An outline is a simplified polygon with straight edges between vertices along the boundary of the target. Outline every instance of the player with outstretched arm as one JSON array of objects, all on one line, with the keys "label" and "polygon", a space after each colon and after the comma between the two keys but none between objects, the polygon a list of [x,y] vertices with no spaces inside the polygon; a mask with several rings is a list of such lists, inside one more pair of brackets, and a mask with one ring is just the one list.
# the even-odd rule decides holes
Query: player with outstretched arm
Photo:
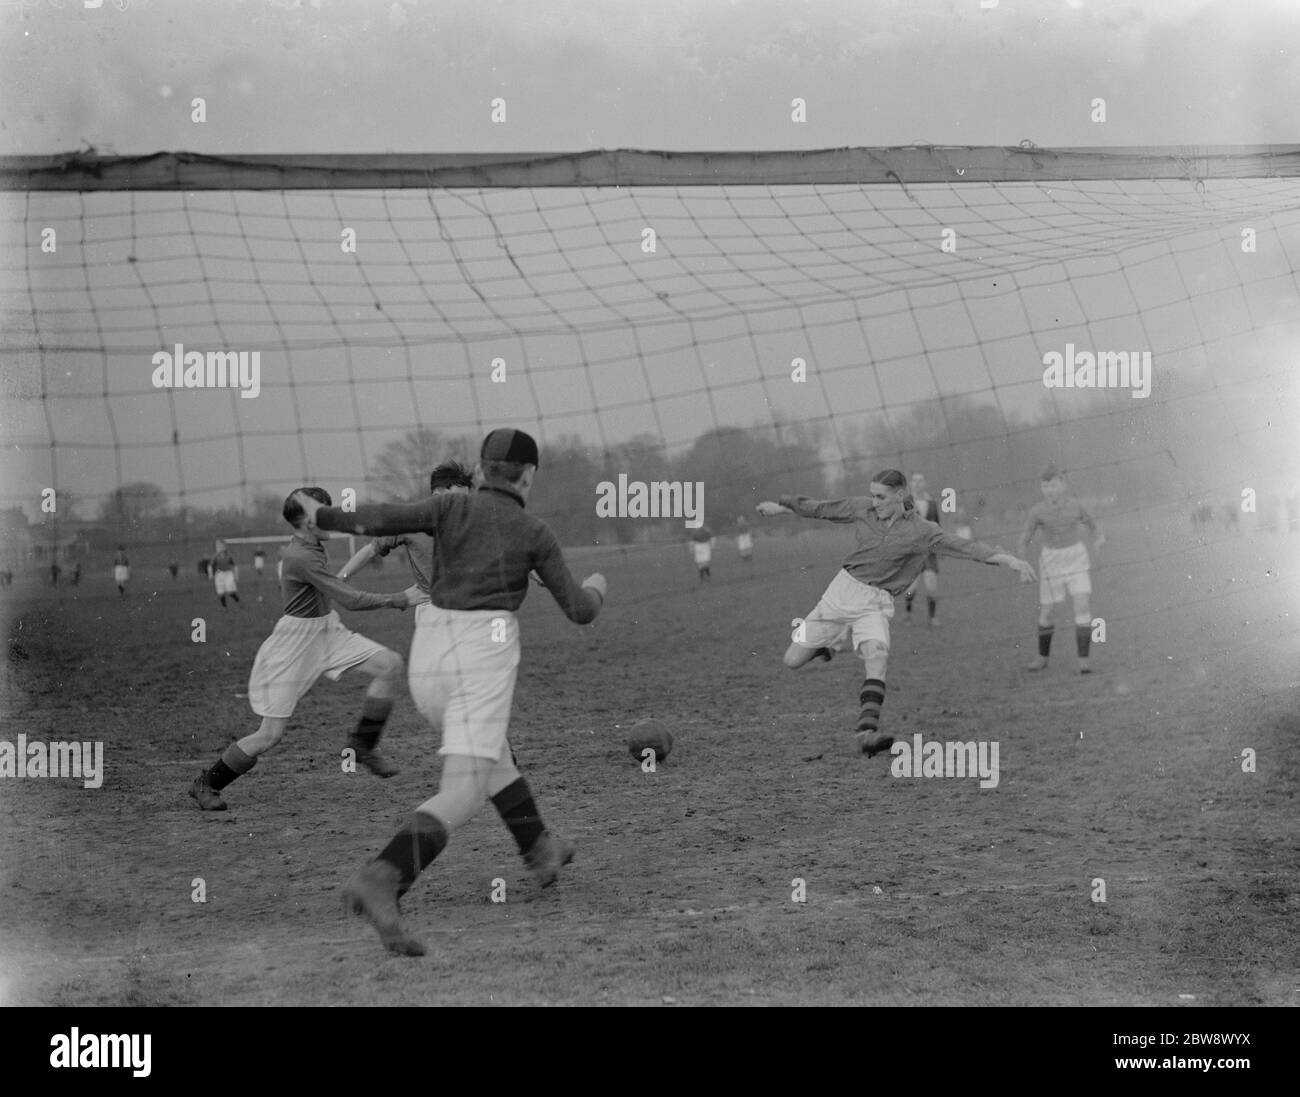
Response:
[{"label": "player with outstretched arm", "polygon": [[409,685],[418,709],[442,735],[443,769],[439,791],[420,805],[374,860],[361,867],[343,891],[348,908],[369,918],[387,949],[403,955],[423,955],[425,946],[402,927],[398,901],[420,874],[444,849],[451,833],[474,817],[489,797],[505,820],[531,873],[541,886],[550,886],[573,855],[574,845],[546,830],[527,782],[516,767],[506,739],[520,652],[517,611],[528,591],[530,570],[535,569],[567,617],[579,625],[593,621],[604,604],[606,580],[597,573],[578,584],[569,572],[556,537],[546,524],[524,510],[540,460],[536,442],[522,431],[501,428],[488,434],[481,447],[477,490],[470,494],[446,493],[413,505],[378,504],[358,506],[354,514],[300,498],[311,524],[369,536],[424,531],[433,537],[431,602],[417,607],[417,626],[410,653]]},{"label": "player with outstretched arm", "polygon": [[330,536],[312,523],[299,500],[308,499],[314,508],[332,503],[328,493],[317,486],[296,490],[285,502],[282,514],[296,532],[281,554],[284,613],[257,652],[249,681],[249,705],[262,720],[258,730],[228,746],[216,763],[193,781],[188,793],[205,812],[227,809],[220,791],[255,766],[258,757],[278,744],[299,701],[322,674],[335,680],[354,666],[371,678],[359,723],[347,742],[358,762],[379,777],[391,777],[399,771],[376,747],[393,705],[404,665],[400,655],[344,627],[330,600],[354,611],[389,607],[403,610],[412,603],[407,594],[374,594],[354,589],[329,572],[324,544]]},{"label": "player with outstretched arm", "polygon": [[[419,605],[430,600],[431,579],[430,570],[433,557],[432,541],[425,533],[405,533],[397,535],[375,538],[356,552],[338,573],[340,579],[349,579],[367,567],[377,557],[384,557],[397,548],[402,548],[414,581],[412,592],[419,597]],[[432,472],[430,478],[430,493],[435,496],[449,491],[468,492],[473,486],[472,472],[457,462],[451,461],[439,465]]]},{"label": "player with outstretched arm", "polygon": [[892,469],[880,472],[869,484],[870,496],[818,501],[799,495],[781,495],[778,502],[763,501],[755,508],[767,518],[786,512],[855,526],[857,543],[811,613],[795,627],[791,643],[784,656],[785,665],[795,670],[815,658],[827,660],[849,640],[865,664],[865,678],[859,695],[860,711],[855,734],[860,751],[869,757],[891,747],[894,738],[879,731],[879,719],[885,693],[885,680],[890,641],[889,622],[894,612],[894,596],[905,591],[923,570],[927,557],[932,553],[1011,567],[1027,582],[1035,577],[1032,567],[1026,561],[979,542],[952,537],[932,522],[922,519],[911,503],[903,473]]}]

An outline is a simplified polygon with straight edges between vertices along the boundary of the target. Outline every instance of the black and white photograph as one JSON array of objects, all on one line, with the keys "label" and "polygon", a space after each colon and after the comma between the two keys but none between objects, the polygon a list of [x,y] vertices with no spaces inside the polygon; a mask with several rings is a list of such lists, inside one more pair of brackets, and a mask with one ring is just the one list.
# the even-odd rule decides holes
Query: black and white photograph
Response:
[{"label": "black and white photograph", "polygon": [[1250,1029],[1269,1007],[1300,1007],[1300,6],[1280,0],[6,0],[0,3],[0,758],[0,1004],[74,1018],[32,1061],[147,1076],[148,1044],[100,1035],[95,1011],[209,1007],[888,1007],[954,1007],[1093,1008],[1155,1007],[1160,1024],[1113,1022],[1094,1075],[1252,1072]]}]

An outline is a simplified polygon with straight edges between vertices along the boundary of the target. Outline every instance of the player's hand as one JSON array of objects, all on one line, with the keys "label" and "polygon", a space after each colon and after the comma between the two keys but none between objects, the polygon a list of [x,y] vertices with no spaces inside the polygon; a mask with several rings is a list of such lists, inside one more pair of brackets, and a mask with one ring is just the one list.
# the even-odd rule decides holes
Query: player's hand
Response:
[{"label": "player's hand", "polygon": [[776,502],[768,501],[758,503],[755,509],[758,513],[765,517],[774,517],[783,513],[790,513],[790,509]]},{"label": "player's hand", "polygon": [[407,601],[407,605],[413,607],[422,604],[426,601],[426,596],[417,583],[410,586],[403,591]]},{"label": "player's hand", "polygon": [[606,597],[607,591],[607,583],[603,575],[599,573],[595,573],[582,581],[581,586],[595,590],[600,596],[603,604]]},{"label": "player's hand", "polygon": [[1020,576],[1022,582],[1028,582],[1036,580],[1037,576],[1032,566],[1027,561],[1017,558],[1010,565]]},{"label": "player's hand", "polygon": [[300,491],[295,491],[292,497],[302,508],[309,523],[315,525],[317,513],[323,505],[319,501]]}]

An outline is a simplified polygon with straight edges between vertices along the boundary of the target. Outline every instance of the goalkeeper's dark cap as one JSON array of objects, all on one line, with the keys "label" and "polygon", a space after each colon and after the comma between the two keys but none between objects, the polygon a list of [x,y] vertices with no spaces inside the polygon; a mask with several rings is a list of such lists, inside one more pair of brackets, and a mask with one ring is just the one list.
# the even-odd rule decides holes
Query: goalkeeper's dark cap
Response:
[{"label": "goalkeeper's dark cap", "polygon": [[513,462],[524,464],[539,465],[539,452],[536,441],[527,433],[511,428],[500,428],[490,432],[484,439],[480,454],[480,460]]}]

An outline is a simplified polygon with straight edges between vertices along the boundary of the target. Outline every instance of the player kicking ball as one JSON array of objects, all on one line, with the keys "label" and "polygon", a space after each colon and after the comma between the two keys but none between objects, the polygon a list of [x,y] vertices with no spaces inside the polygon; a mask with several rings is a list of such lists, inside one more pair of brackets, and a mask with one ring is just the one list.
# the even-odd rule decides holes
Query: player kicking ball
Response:
[{"label": "player kicking ball", "polygon": [[297,490],[286,501],[282,514],[296,532],[282,553],[282,590],[285,612],[257,653],[249,681],[249,704],[262,721],[257,731],[229,745],[215,764],[195,779],[188,792],[204,811],[227,810],[221,790],[254,767],[258,757],[279,743],[298,702],[322,674],[334,680],[354,667],[371,678],[358,725],[347,742],[358,762],[379,777],[391,777],[400,771],[376,749],[399,687],[404,663],[398,654],[344,627],[330,599],[353,611],[389,607],[403,610],[412,603],[406,592],[380,595],[357,590],[329,573],[324,545],[330,534],[317,527],[299,500],[307,499],[316,507],[332,503],[329,494],[317,486]]},{"label": "player kicking ball", "polygon": [[870,496],[818,501],[799,495],[781,495],[778,502],[761,502],[756,509],[767,518],[786,512],[855,526],[857,543],[809,616],[797,625],[783,660],[787,668],[798,669],[816,657],[829,661],[848,639],[865,664],[865,678],[859,696],[860,711],[855,734],[860,752],[868,757],[889,749],[894,737],[879,731],[890,641],[889,622],[894,613],[894,596],[907,590],[924,568],[927,557],[933,553],[1011,567],[1027,582],[1035,577],[1033,568],[1025,561],[977,541],[962,540],[945,533],[937,524],[923,519],[911,504],[903,473],[893,469],[882,471],[869,483]]},{"label": "player kicking ball", "polygon": [[1092,622],[1089,600],[1091,590],[1089,549],[1080,532],[1081,527],[1093,536],[1094,552],[1106,542],[1101,528],[1073,496],[1067,495],[1065,478],[1055,464],[1048,464],[1041,474],[1040,486],[1044,499],[1031,508],[1019,547],[1025,555],[1036,532],[1041,529],[1043,544],[1040,563],[1040,613],[1038,621],[1038,656],[1025,668],[1031,671],[1044,670],[1048,663],[1054,627],[1052,621],[1053,608],[1069,594],[1073,604],[1078,664],[1080,674],[1091,674],[1089,658]]},{"label": "player kicking ball", "polygon": [[535,569],[565,615],[579,625],[594,621],[604,602],[607,583],[598,573],[577,584],[566,566],[558,541],[547,525],[524,510],[540,460],[536,442],[521,430],[493,430],[483,441],[477,473],[478,490],[467,494],[449,492],[413,505],[366,504],[349,513],[294,495],[319,527],[375,536],[422,531],[434,537],[434,561],[430,603],[419,606],[410,656],[409,685],[418,709],[442,735],[443,768],[439,792],[420,805],[374,860],[362,867],[344,889],[345,902],[352,911],[367,916],[387,949],[403,955],[424,955],[424,945],[402,928],[398,901],[420,874],[444,849],[452,832],[473,818],[490,797],[509,828],[530,872],[542,887],[555,883],[561,866],[572,859],[574,846],[546,830],[528,785],[517,768],[507,742],[508,724],[520,656],[519,630],[515,614],[528,591],[530,570]]}]

